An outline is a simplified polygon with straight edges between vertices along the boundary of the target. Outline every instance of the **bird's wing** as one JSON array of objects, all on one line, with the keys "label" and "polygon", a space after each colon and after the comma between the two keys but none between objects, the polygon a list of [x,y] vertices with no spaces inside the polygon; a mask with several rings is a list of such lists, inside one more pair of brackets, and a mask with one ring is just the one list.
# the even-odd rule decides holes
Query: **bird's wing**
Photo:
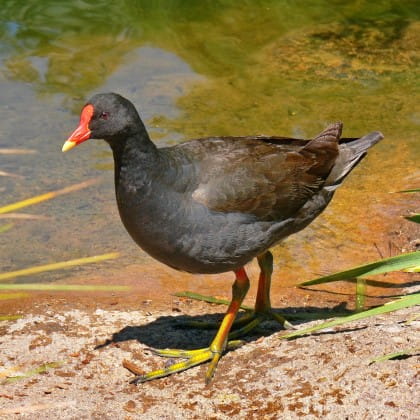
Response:
[{"label": "bird's wing", "polygon": [[263,220],[280,220],[290,217],[310,199],[323,185],[333,166],[338,153],[337,142],[342,129],[338,126],[330,126],[312,141],[298,145],[299,140],[283,139],[276,141],[272,138],[243,138],[235,147],[234,140],[228,148],[224,142],[223,153],[209,153],[200,164],[199,183],[192,193],[192,198],[212,210],[222,212],[236,212],[252,214]]}]

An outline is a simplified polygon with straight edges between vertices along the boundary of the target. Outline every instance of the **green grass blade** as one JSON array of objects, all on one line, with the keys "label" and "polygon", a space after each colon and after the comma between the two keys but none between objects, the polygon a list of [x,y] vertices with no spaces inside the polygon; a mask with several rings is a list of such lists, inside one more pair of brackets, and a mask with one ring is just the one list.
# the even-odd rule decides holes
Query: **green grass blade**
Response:
[{"label": "green grass blade", "polygon": [[356,267],[351,269],[325,276],[301,283],[299,286],[307,286],[332,282],[334,281],[345,280],[352,278],[363,277],[378,274],[382,274],[393,271],[404,270],[419,266],[420,264],[420,251],[415,251],[417,252],[408,253],[384,259]]},{"label": "green grass blade", "polygon": [[416,193],[420,192],[420,189],[410,189],[406,190],[396,191],[399,193]]},{"label": "green grass blade", "polygon": [[390,312],[420,304],[420,293],[409,295],[394,301],[389,302],[383,305],[361,312],[326,322],[319,325],[307,328],[283,335],[281,338],[290,338],[305,335],[313,332],[358,320]]},{"label": "green grass blade", "polygon": [[371,359],[369,364],[371,364],[388,360],[390,360],[403,356],[410,356],[416,354],[420,352],[420,346],[419,348],[407,349],[397,352],[391,353],[377,357],[373,359]]},{"label": "green grass blade", "polygon": [[414,213],[408,216],[404,216],[404,218],[408,220],[416,223],[420,223],[420,214],[418,213]]},{"label": "green grass blade", "polygon": [[15,290],[38,291],[78,291],[82,292],[99,291],[128,291],[132,288],[130,286],[120,285],[82,285],[62,284],[58,285],[56,284],[34,283],[29,283],[27,284],[0,284],[0,290]]}]

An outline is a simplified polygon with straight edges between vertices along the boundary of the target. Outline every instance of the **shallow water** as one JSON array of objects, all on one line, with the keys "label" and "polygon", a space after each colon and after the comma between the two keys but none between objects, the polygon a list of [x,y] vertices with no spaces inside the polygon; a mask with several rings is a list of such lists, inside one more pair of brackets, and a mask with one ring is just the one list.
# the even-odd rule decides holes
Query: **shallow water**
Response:
[{"label": "shallow water", "polygon": [[[139,109],[153,139],[160,145],[172,144],[194,136],[259,134],[313,137],[330,121],[343,120],[345,136],[354,137],[379,129],[386,137],[348,178],[326,211],[309,227],[275,248],[276,276],[273,286],[275,295],[280,297],[282,288],[307,279],[398,252],[389,235],[399,231],[405,222],[400,216],[418,208],[418,197],[388,193],[419,186],[419,81],[420,5],[413,1],[346,2],[305,2],[269,1],[217,2],[169,1],[161,2],[109,1],[33,1],[21,2],[5,0],[0,11],[0,148],[28,148],[38,151],[36,155],[0,155],[0,170],[12,173],[18,177],[0,177],[0,206],[96,177],[101,179],[96,186],[25,209],[21,212],[47,216],[44,220],[13,220],[14,228],[0,234],[0,271],[9,271],[31,266],[114,251],[123,253],[119,259],[98,265],[22,278],[24,282],[54,281],[75,277],[101,276],[103,283],[110,277],[117,283],[130,283],[157,299],[174,291],[189,289],[209,294],[220,294],[221,281],[214,277],[184,275],[162,267],[147,256],[132,243],[119,221],[113,193],[112,157],[105,144],[92,141],[66,154],[61,153],[61,145],[77,124],[79,109],[93,92],[116,91],[131,99]],[[229,295],[230,282],[223,282],[223,290]],[[257,268],[251,266],[252,276],[257,275]],[[10,221],[1,218],[0,227]]]}]

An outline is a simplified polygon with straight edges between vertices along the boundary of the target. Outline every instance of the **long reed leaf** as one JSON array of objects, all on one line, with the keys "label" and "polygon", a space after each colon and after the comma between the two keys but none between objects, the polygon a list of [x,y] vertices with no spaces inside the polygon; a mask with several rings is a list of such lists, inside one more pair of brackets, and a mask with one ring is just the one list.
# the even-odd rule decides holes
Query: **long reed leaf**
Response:
[{"label": "long reed leaf", "polygon": [[401,357],[413,355],[420,352],[420,347],[417,348],[407,349],[396,352],[383,355],[370,360],[370,364],[383,361],[390,360]]},{"label": "long reed leaf", "polygon": [[10,177],[15,178],[25,178],[21,175],[17,174],[0,170],[0,176]]},{"label": "long reed leaf", "polygon": [[43,265],[24,269],[11,272],[0,273],[0,282],[9,281],[17,277],[18,277],[36,274],[48,271],[57,270],[86,264],[95,263],[102,261],[119,257],[120,254],[117,252],[111,252],[113,253],[101,254],[103,255],[82,258],[61,262]]},{"label": "long reed leaf", "polygon": [[408,216],[404,216],[404,218],[408,220],[416,223],[420,223],[420,214],[418,213],[414,213]]},{"label": "long reed leaf", "polygon": [[19,319],[23,317],[22,315],[8,315],[6,316],[0,316],[0,321],[9,321]]},{"label": "long reed leaf", "polygon": [[347,323],[390,312],[420,304],[420,293],[405,296],[397,300],[389,302],[383,305],[361,312],[322,323],[322,324],[289,333],[282,336],[281,338],[292,338],[304,335],[327,328],[329,328]]},{"label": "long reed leaf", "polygon": [[39,195],[25,200],[1,207],[0,208],[0,214],[2,214],[10,212],[35,204],[54,198],[58,196],[76,191],[85,188],[94,184],[98,182],[98,178],[90,179],[74,185],[58,190]]},{"label": "long reed leaf", "polygon": [[86,285],[58,284],[40,283],[27,283],[25,284],[0,284],[0,290],[14,290],[37,291],[77,291],[81,292],[94,291],[127,291],[131,289],[131,286],[121,285]]},{"label": "long reed leaf", "polygon": [[399,193],[415,193],[420,192],[420,189],[410,189],[406,190],[396,191]]},{"label": "long reed leaf", "polygon": [[7,148],[6,148],[0,148],[0,154],[5,154],[3,155],[10,154],[34,154],[38,152],[36,150],[26,149]]},{"label": "long reed leaf", "polygon": [[24,213],[6,213],[4,214],[0,214],[0,219],[14,219],[33,220],[43,220],[48,219],[48,217],[43,215],[35,215]]},{"label": "long reed leaf", "polygon": [[25,298],[29,297],[29,294],[25,293],[0,293],[0,300],[19,299]]},{"label": "long reed leaf", "polygon": [[299,284],[299,286],[307,286],[327,283],[335,281],[351,279],[351,278],[364,277],[376,274],[382,274],[393,271],[404,270],[419,266],[420,264],[420,251],[415,251],[417,252],[408,253],[384,259],[350,269],[304,282]]}]

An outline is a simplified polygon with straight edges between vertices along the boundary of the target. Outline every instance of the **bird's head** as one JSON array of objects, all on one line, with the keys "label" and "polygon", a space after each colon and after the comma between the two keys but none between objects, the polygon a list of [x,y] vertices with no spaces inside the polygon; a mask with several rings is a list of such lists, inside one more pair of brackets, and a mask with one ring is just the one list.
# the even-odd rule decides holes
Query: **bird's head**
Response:
[{"label": "bird's head", "polygon": [[62,150],[64,152],[69,150],[83,142],[89,139],[104,139],[109,143],[113,143],[132,135],[143,125],[137,112],[134,106],[131,102],[120,95],[115,93],[102,93],[93,96],[86,104],[83,108],[81,112],[79,125],[64,144]]}]

